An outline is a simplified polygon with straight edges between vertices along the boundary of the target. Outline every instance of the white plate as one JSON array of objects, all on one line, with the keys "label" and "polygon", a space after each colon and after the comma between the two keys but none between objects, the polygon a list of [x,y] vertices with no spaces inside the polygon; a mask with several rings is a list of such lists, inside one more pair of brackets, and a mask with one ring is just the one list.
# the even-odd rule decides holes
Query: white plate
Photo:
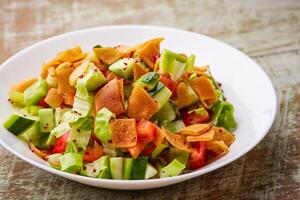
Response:
[{"label": "white plate", "polygon": [[21,51],[2,64],[0,70],[0,102],[1,106],[0,115],[1,124],[13,111],[7,100],[7,92],[12,84],[30,77],[38,76],[40,72],[42,63],[49,60],[55,56],[57,52],[73,47],[80,44],[84,50],[88,50],[96,44],[107,45],[115,45],[120,44],[133,45],[155,37],[164,37],[165,41],[162,43],[162,47],[168,48],[176,52],[182,52],[188,54],[192,53],[196,55],[196,64],[199,66],[206,65],[210,65],[212,73],[218,81],[222,82],[225,95],[229,102],[233,103],[235,110],[235,114],[238,124],[238,128],[234,133],[236,136],[236,140],[230,148],[230,152],[226,155],[218,160],[202,168],[189,173],[175,177],[159,179],[131,181],[119,180],[105,180],[86,177],[65,173],[51,168],[47,166],[45,161],[39,158],[30,151],[27,145],[19,140],[12,134],[7,131],[1,126],[0,129],[0,143],[9,151],[25,161],[35,166],[57,175],[82,183],[93,186],[106,188],[130,190],[135,189],[144,189],[160,187],[169,185],[184,181],[204,174],[221,167],[237,159],[249,151],[258,144],[267,133],[273,122],[276,112],[277,104],[275,91],[270,80],[264,71],[254,62],[241,52],[221,42],[203,35],[185,31],[168,28],[148,26],[112,26],[95,28],[68,33],[51,38],[35,44]]}]

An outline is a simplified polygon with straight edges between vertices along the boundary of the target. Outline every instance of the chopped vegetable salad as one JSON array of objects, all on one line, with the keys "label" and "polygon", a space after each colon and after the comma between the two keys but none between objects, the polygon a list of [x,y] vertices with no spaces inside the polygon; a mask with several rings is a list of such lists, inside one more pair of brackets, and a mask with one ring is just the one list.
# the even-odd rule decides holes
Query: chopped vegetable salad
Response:
[{"label": "chopped vegetable salad", "polygon": [[164,38],[155,38],[132,47],[121,45],[110,47],[96,45],[88,52],[83,52],[79,46],[58,53],[54,59],[42,65],[40,77],[28,79],[12,86],[9,92],[9,101],[17,110],[4,122],[4,127],[19,138],[27,142],[34,153],[48,162],[50,166],[62,171],[96,178],[133,180],[172,177],[197,169],[227,153],[235,138],[232,132],[236,129],[237,124],[234,118],[234,107],[225,99],[220,83],[216,82],[209,70],[209,66],[195,67],[195,55],[187,55],[159,47]]}]

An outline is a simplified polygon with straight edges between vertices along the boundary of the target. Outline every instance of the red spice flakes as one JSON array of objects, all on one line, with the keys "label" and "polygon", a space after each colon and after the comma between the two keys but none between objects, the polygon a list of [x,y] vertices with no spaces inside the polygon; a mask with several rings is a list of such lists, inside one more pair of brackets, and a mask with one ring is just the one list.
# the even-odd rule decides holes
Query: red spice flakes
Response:
[{"label": "red spice flakes", "polygon": [[95,167],[94,169],[93,167],[93,173],[97,172],[96,171]]},{"label": "red spice flakes", "polygon": [[84,76],[82,73],[79,77],[79,78],[83,78]]},{"label": "red spice flakes", "polygon": [[76,128],[77,132],[81,132],[81,131],[78,127],[77,130]]}]

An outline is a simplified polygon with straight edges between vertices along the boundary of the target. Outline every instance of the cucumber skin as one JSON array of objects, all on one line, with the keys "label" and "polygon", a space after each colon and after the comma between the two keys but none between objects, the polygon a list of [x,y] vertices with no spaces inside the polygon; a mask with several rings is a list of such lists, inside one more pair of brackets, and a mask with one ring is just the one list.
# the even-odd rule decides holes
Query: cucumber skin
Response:
[{"label": "cucumber skin", "polygon": [[110,164],[111,178],[113,179],[117,179],[122,180],[123,176],[123,159],[124,158],[120,157],[109,158]]},{"label": "cucumber skin", "polygon": [[110,169],[108,168],[106,168],[102,170],[99,175],[98,178],[107,179],[111,179]]},{"label": "cucumber skin", "polygon": [[27,142],[31,142],[36,146],[37,141],[39,140],[40,134],[40,126],[38,121],[37,121],[24,131],[20,134],[17,137]]},{"label": "cucumber skin", "polygon": [[25,105],[33,105],[37,103],[43,96],[46,96],[47,92],[47,84],[45,80],[40,80],[36,82],[24,91],[24,101]]},{"label": "cucumber skin", "polygon": [[145,174],[148,161],[148,157],[140,157],[138,158],[133,160],[132,167],[132,180],[138,180],[145,179]]},{"label": "cucumber skin", "polygon": [[124,165],[123,163],[124,167],[124,171],[123,178],[125,180],[130,180],[132,177],[132,169],[133,159],[131,158],[124,158]]},{"label": "cucumber skin", "polygon": [[7,130],[15,135],[19,135],[20,134],[29,127],[35,122],[35,120],[29,119],[19,115],[15,114],[12,114],[3,125]]},{"label": "cucumber skin", "polygon": [[144,179],[149,179],[157,175],[158,174],[158,170],[150,164],[148,163],[147,162],[146,172],[145,170],[145,175]]},{"label": "cucumber skin", "polygon": [[164,87],[154,95],[153,94],[153,99],[157,101],[158,103],[159,101],[159,109],[160,109],[167,103],[170,98],[172,94],[172,93],[166,86]]}]

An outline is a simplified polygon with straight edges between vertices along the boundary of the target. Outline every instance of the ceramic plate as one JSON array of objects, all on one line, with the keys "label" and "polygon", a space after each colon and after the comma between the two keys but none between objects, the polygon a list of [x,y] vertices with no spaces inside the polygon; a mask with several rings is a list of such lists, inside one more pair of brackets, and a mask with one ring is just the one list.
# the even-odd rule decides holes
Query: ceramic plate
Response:
[{"label": "ceramic plate", "polygon": [[8,150],[23,160],[37,167],[57,175],[88,185],[105,188],[129,190],[155,188],[170,185],[190,179],[212,171],[232,162],[245,154],[258,144],[267,133],[273,122],[276,112],[277,104],[275,91],[270,80],[264,71],[254,62],[244,54],[229,45],[206,36],[190,32],[168,28],[148,26],[108,26],[77,31],[57,36],[37,43],[21,51],[4,62],[0,68],[0,120],[1,125],[13,111],[7,100],[7,92],[12,84],[30,77],[38,76],[40,72],[42,63],[51,59],[55,56],[57,52],[79,45],[85,50],[88,50],[96,44],[107,45],[111,46],[119,44],[133,45],[155,37],[162,37],[166,39],[162,44],[162,48],[166,47],[176,52],[183,52],[187,54],[196,54],[196,66],[209,65],[214,76],[222,85],[226,98],[235,106],[235,116],[238,123],[238,128],[234,133],[236,136],[236,140],[230,148],[230,152],[223,157],[212,163],[202,168],[187,174],[169,178],[133,181],[119,180],[105,180],[80,176],[62,172],[49,167],[45,161],[41,159],[31,152],[27,145],[18,139],[12,134],[7,131],[1,126],[0,129],[0,143]]}]

